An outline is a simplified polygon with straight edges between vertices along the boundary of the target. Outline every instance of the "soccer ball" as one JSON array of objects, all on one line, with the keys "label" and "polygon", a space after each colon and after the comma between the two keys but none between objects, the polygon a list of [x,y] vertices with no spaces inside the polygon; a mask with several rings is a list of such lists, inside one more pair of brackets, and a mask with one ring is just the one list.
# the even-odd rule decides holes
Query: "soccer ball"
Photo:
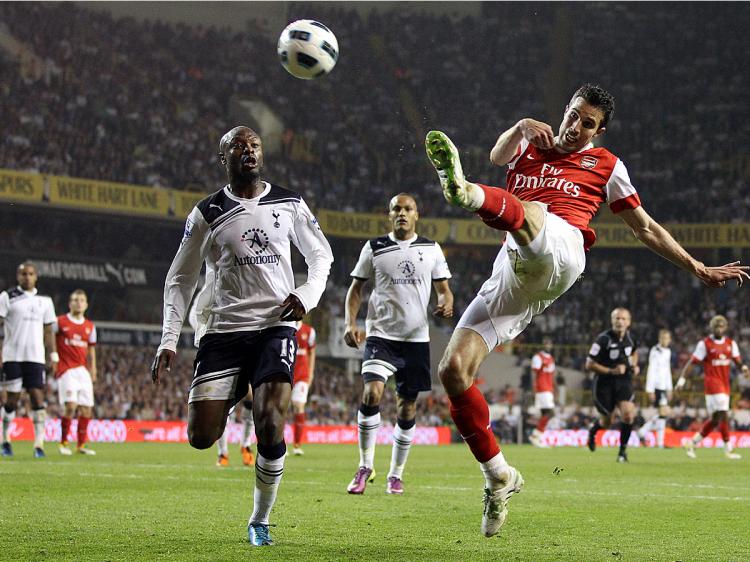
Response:
[{"label": "soccer ball", "polygon": [[278,42],[277,51],[282,65],[289,73],[297,78],[308,80],[320,77],[330,72],[334,67],[337,61],[339,52],[338,43],[334,34],[322,23],[312,20],[298,20],[288,25],[282,32]]}]

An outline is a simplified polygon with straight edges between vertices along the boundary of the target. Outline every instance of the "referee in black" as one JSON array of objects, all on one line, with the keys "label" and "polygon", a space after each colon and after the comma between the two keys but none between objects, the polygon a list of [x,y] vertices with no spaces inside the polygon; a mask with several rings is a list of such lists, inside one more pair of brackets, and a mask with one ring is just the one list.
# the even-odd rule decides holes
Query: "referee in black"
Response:
[{"label": "referee in black", "polygon": [[592,390],[594,404],[600,416],[592,425],[589,431],[588,446],[592,453],[596,448],[596,435],[599,429],[608,428],[613,421],[615,410],[619,409],[621,422],[620,433],[620,446],[617,462],[628,462],[626,447],[632,431],[636,411],[633,401],[634,395],[632,381],[632,377],[639,374],[636,338],[628,331],[631,324],[631,314],[626,308],[618,307],[611,312],[611,329],[600,334],[592,345],[584,367],[595,374]]}]

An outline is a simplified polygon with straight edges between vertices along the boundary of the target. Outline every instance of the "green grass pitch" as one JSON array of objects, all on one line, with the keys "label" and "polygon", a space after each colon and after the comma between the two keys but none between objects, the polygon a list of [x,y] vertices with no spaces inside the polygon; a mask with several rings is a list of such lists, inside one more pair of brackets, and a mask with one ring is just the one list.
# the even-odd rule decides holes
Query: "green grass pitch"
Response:
[{"label": "green grass pitch", "polygon": [[256,549],[246,543],[246,524],[251,508],[254,471],[242,466],[236,445],[230,449],[231,466],[216,469],[214,449],[198,452],[185,445],[138,444],[96,445],[98,457],[58,456],[55,443],[47,444],[48,459],[34,460],[29,443],[16,443],[14,459],[0,459],[0,560],[241,560],[511,560],[696,560],[747,560],[750,523],[750,452],[740,461],[725,460],[720,450],[698,450],[699,459],[692,461],[680,450],[631,449],[629,465],[615,463],[615,449],[599,449],[594,455],[583,449],[566,448],[547,450],[505,445],[506,460],[521,470],[526,482],[523,492],[511,499],[509,517],[499,536],[488,540],[479,534],[483,478],[466,446],[414,447],[405,473],[405,496],[386,496],[384,486],[391,448],[379,447],[376,454],[377,478],[362,497],[350,496],[344,491],[358,464],[356,446],[307,446],[305,457],[289,457],[272,520],[275,546]]}]

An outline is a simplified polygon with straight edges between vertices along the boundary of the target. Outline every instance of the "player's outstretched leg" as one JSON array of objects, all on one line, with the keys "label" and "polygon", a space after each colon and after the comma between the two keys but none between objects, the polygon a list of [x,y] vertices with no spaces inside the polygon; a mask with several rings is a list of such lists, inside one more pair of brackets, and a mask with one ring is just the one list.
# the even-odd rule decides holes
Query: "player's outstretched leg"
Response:
[{"label": "player's outstretched leg", "polygon": [[476,212],[487,225],[496,229],[511,232],[517,231],[524,224],[525,212],[522,202],[506,190],[469,182],[464,178],[458,151],[448,136],[439,131],[430,131],[427,135],[425,143],[428,158],[437,171],[445,199],[452,205],[461,207],[472,212]]},{"label": "player's outstretched leg", "polygon": [[497,534],[507,518],[507,503],[514,493],[520,492],[524,482],[520,473],[514,468],[508,465],[490,428],[489,407],[482,393],[474,383],[474,375],[488,352],[487,345],[479,334],[469,329],[458,328],[452,336],[439,367],[439,375],[449,397],[451,415],[458,430],[479,463],[485,478],[484,503],[481,531],[487,538]]}]

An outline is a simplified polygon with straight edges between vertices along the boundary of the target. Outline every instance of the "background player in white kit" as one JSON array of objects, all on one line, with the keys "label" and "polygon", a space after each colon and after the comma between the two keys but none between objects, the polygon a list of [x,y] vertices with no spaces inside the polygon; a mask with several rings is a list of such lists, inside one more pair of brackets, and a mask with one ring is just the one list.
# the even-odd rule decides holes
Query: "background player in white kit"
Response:
[{"label": "background player in white kit", "polygon": [[588,224],[604,202],[623,219],[642,243],[711,286],[723,286],[727,280],[749,278],[746,267],[736,262],[718,267],[708,267],[688,254],[643,208],[623,162],[605,148],[594,147],[591,141],[603,133],[614,112],[614,97],[599,86],[585,83],[573,95],[566,107],[557,136],[548,124],[529,118],[522,119],[500,135],[489,156],[496,166],[507,166],[507,190],[466,181],[457,149],[444,133],[432,130],[426,137],[427,156],[437,171],[445,199],[451,204],[476,213],[489,227],[510,233],[492,266],[494,270],[460,320],[442,359],[439,375],[449,397],[452,418],[481,467],[486,482],[482,531],[485,536],[494,536],[506,520],[508,499],[521,490],[523,480],[518,471],[507,463],[489,427],[489,406],[473,380],[480,364],[499,343],[512,340],[526,328],[533,317],[543,311],[572,286],[585,267],[585,250],[594,245],[595,234]]},{"label": "background player in white kit", "polygon": [[[2,410],[2,456],[13,456],[10,440],[10,430],[22,388],[27,390],[31,404],[34,433],[34,458],[46,457],[43,449],[46,414],[44,397],[46,381],[45,365],[54,372],[59,359],[56,349],[52,327],[55,320],[54,305],[50,297],[39,295],[36,286],[38,278],[36,268],[32,262],[27,261],[17,266],[17,278],[18,286],[0,293],[0,318],[3,322],[4,337],[0,359],[0,391],[6,390],[6,400]],[[47,353],[45,363],[45,348]]]},{"label": "background player in white kit", "polygon": [[658,412],[637,431],[639,437],[642,442],[649,431],[656,431],[658,448],[664,448],[664,442],[666,422],[670,414],[669,404],[672,398],[673,383],[672,378],[671,358],[672,354],[670,349],[671,337],[669,330],[663,329],[659,331],[659,342],[651,348],[649,355],[645,389],[653,406]]},{"label": "background player in white kit", "polygon": [[96,452],[87,447],[87,429],[93,413],[94,399],[94,391],[93,384],[96,380],[96,343],[97,339],[96,328],[92,321],[84,317],[88,304],[86,293],[80,289],[72,292],[69,299],[69,314],[58,316],[55,323],[56,343],[60,359],[55,375],[57,381],[59,402],[64,408],[61,423],[61,440],[59,452],[64,455],[73,454],[68,445],[68,435],[73,417],[77,417],[77,453],[95,456]]},{"label": "background player in white kit", "polygon": [[[295,322],[316,306],[324,290],[333,258],[330,247],[312,213],[299,194],[261,180],[263,151],[260,136],[248,127],[235,127],[224,135],[220,142],[219,159],[227,174],[228,185],[198,203],[187,219],[183,238],[166,278],[162,340],[151,369],[154,384],[171,369],[180,332],[204,261],[206,265],[207,291],[211,296],[205,321],[198,329],[199,345],[188,403],[188,435],[191,446],[200,449],[210,448],[224,431],[229,410],[252,389],[258,451],[255,468],[254,508],[248,523],[248,538],[252,546],[272,545],[268,521],[283,472],[286,447],[284,440],[284,420],[289,406],[295,351]],[[307,281],[295,289],[291,258],[291,244],[299,249],[307,264]]]},{"label": "background player in white kit", "polygon": [[551,354],[553,343],[551,337],[544,337],[542,342],[543,348],[532,357],[531,369],[534,376],[535,408],[539,410],[540,417],[536,426],[529,438],[530,442],[536,447],[547,448],[547,444],[542,441],[543,434],[550,419],[554,414],[554,380],[556,369],[554,358]]},{"label": "background player in white kit", "polygon": [[386,485],[386,493],[403,494],[402,475],[415,430],[416,400],[419,392],[431,390],[431,382],[427,310],[432,285],[437,293],[437,306],[433,314],[447,318],[453,314],[453,298],[448,282],[451,275],[439,243],[417,235],[416,226],[419,217],[416,200],[409,194],[401,193],[390,199],[389,214],[392,230],[389,234],[368,241],[362,249],[359,260],[351,274],[353,279],[346,297],[345,342],[351,347],[359,347],[365,336],[356,324],[365,283],[372,278],[374,286],[368,304],[364,358],[362,365],[364,388],[358,416],[360,460],[359,467],[347,489],[350,494],[363,494],[367,483],[374,478],[374,456],[376,439],[381,420],[379,406],[388,377],[395,376],[397,395],[397,422],[394,428],[392,458]]}]

